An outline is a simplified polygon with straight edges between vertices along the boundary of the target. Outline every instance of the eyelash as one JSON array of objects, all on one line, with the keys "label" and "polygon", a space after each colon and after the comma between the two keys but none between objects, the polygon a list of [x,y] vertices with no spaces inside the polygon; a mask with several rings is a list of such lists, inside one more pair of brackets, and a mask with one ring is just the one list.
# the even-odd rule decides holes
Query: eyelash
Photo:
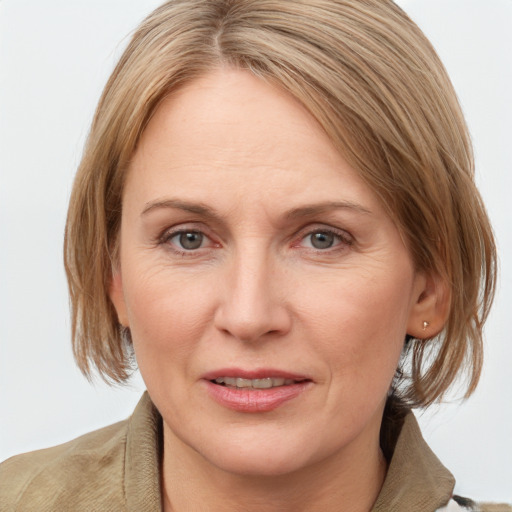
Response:
[{"label": "eyelash", "polygon": [[[312,247],[303,247],[307,250],[315,253],[322,254],[337,253],[342,251],[353,245],[353,238],[347,232],[330,228],[317,227],[319,228],[309,229],[299,235],[299,242],[292,244],[292,247],[300,247],[305,239],[316,234],[321,234],[335,237],[338,243],[332,246],[324,249],[320,249]],[[199,255],[198,251],[202,249],[208,249],[212,247],[200,247],[196,249],[188,249],[180,248],[175,244],[170,242],[175,237],[187,234],[195,234],[203,237],[215,245],[220,246],[211,241],[211,238],[200,229],[191,228],[187,229],[180,228],[175,230],[166,230],[158,239],[158,245],[167,245],[171,251],[180,256],[187,257],[194,257]]]},{"label": "eyelash", "polygon": [[200,249],[204,249],[202,246],[197,249],[190,249],[188,250],[183,248],[181,249],[175,244],[171,243],[172,239],[178,236],[188,234],[195,234],[204,237],[207,241],[212,239],[201,230],[192,228],[188,229],[181,228],[174,230],[167,230],[159,237],[158,242],[159,245],[167,245],[171,251],[180,256],[187,257],[192,257],[197,256]]},{"label": "eyelash", "polygon": [[347,232],[333,229],[334,228],[317,228],[312,230],[310,229],[301,237],[298,245],[308,238],[316,234],[329,235],[334,237],[337,239],[338,243],[332,246],[322,250],[314,247],[308,248],[313,251],[324,254],[325,253],[336,253],[345,250],[349,246],[353,246],[353,239]]}]

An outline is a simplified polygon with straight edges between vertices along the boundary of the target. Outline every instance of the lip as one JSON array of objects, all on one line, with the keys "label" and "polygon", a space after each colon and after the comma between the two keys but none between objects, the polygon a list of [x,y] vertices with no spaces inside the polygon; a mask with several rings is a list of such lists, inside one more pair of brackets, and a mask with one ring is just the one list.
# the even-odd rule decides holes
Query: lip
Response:
[{"label": "lip", "polygon": [[[248,413],[269,412],[300,396],[305,391],[313,385],[313,380],[306,376],[275,369],[262,369],[249,370],[230,368],[225,368],[206,373],[202,378],[209,396],[220,405],[235,411]],[[237,389],[216,384],[211,381],[221,377],[237,377],[247,379],[281,378],[299,381],[293,384],[265,389]]]},{"label": "lip", "polygon": [[235,378],[238,377],[246,379],[278,378],[291,379],[289,380],[303,381],[305,380],[312,381],[311,377],[303,374],[298,374],[271,368],[259,368],[251,370],[236,368],[223,368],[206,373],[201,377],[206,380],[214,380],[221,377],[231,377]]}]

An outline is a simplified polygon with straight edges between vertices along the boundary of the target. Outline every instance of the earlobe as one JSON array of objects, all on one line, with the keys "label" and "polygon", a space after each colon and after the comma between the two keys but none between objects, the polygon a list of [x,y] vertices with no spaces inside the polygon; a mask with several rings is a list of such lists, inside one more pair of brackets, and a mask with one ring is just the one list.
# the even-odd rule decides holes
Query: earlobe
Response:
[{"label": "earlobe", "polygon": [[422,274],[417,274],[413,298],[414,300],[410,313],[407,328],[407,334],[415,338],[421,339],[432,338],[441,332],[444,327],[450,311],[450,302],[451,296],[449,287],[447,281],[436,274]]},{"label": "earlobe", "polygon": [[129,327],[129,324],[124,296],[123,286],[121,274],[119,271],[114,271],[110,284],[109,289],[109,296],[116,310],[119,322],[121,326],[125,327]]}]

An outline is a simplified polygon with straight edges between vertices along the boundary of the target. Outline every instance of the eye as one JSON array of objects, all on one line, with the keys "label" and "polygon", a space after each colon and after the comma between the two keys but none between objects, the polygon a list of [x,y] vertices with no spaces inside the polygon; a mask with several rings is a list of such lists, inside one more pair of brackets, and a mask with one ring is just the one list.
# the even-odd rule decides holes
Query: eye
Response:
[{"label": "eye", "polygon": [[208,244],[208,238],[202,233],[198,231],[181,231],[171,234],[166,240],[179,249],[187,251],[193,251],[201,248]]},{"label": "eye", "polygon": [[[158,246],[163,247],[172,254],[182,257],[196,258],[194,257],[202,258],[209,254],[209,250],[220,247],[220,243],[207,234],[202,226],[189,226],[181,224],[168,229],[161,234],[156,241]],[[210,233],[209,228],[206,232]]]},{"label": "eye", "polygon": [[317,249],[327,249],[332,247],[336,241],[336,237],[333,233],[327,232],[319,232],[309,235],[311,246]]},{"label": "eye", "polygon": [[301,241],[301,245],[310,248],[321,251],[329,250],[341,245],[351,245],[351,240],[347,235],[326,229],[316,230],[307,234]]}]

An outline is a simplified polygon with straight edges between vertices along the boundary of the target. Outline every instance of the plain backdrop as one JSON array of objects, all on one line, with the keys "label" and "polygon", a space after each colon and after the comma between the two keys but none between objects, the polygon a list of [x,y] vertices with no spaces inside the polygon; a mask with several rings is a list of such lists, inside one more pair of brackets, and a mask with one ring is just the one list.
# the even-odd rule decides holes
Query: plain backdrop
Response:
[{"label": "plain backdrop", "polygon": [[[127,387],[110,388],[100,382],[90,385],[74,366],[70,345],[67,293],[61,254],[66,208],[73,178],[96,103],[107,78],[136,24],[161,2],[154,0],[0,0],[0,460],[19,453],[64,442],[80,434],[128,417],[145,387],[137,374]],[[501,277],[495,307],[486,329],[486,359],[481,385],[473,397],[462,405],[456,401],[419,414],[424,434],[438,456],[457,478],[457,492],[474,498],[512,501],[512,266],[511,147],[512,141],[512,0],[403,0],[399,2],[430,38],[447,67],[461,101],[474,139],[477,164],[477,179],[495,229],[501,261]]]}]

